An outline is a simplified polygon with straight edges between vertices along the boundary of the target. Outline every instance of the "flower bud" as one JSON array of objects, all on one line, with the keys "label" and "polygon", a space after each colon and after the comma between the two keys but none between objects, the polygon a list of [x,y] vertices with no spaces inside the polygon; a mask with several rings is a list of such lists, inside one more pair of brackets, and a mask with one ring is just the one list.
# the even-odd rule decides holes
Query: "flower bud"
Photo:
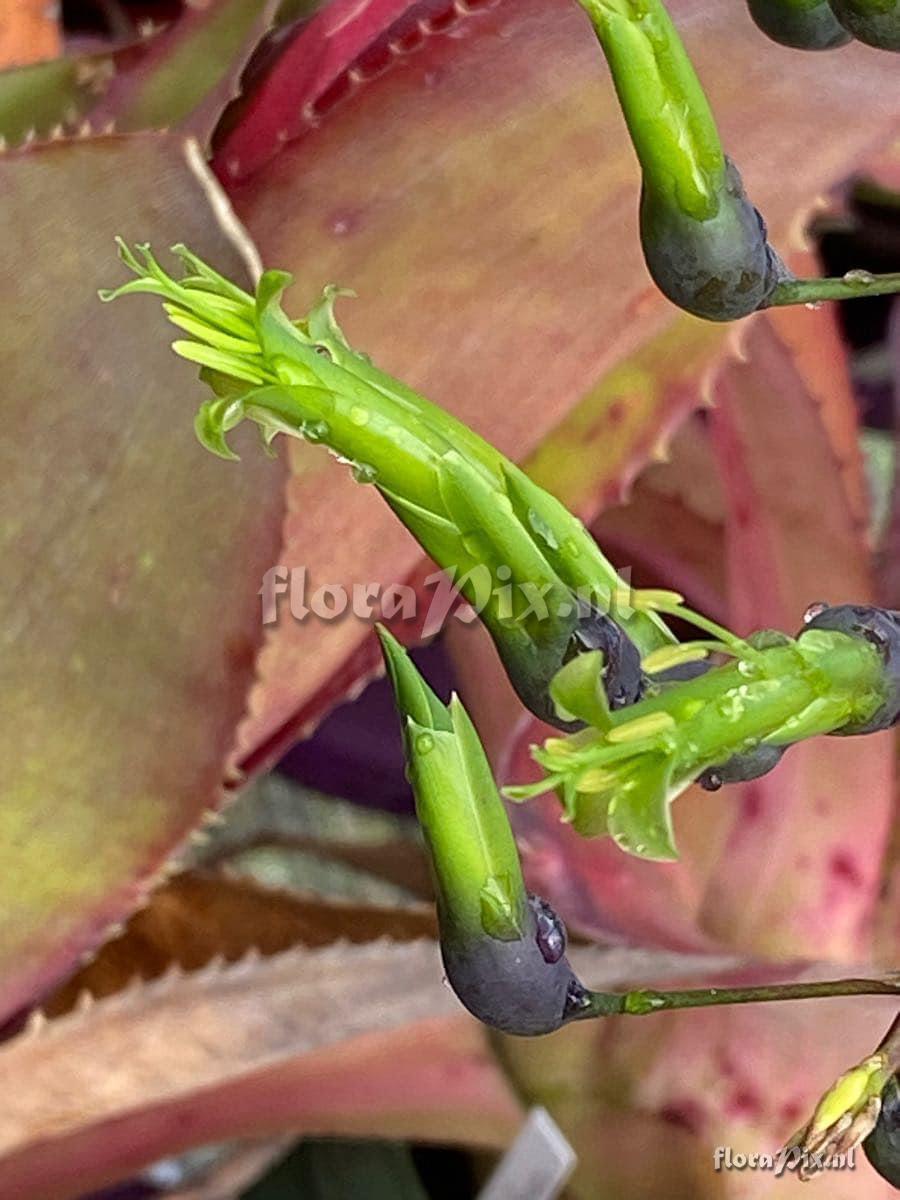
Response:
[{"label": "flower bud", "polygon": [[446,707],[422,679],[403,648],[385,629],[378,629],[403,726],[408,772],[429,855],[436,894],[441,953],[448,980],[464,1006],[482,1022],[512,1034],[533,1035],[551,1032],[579,1014],[586,993],[565,958],[566,931],[548,902],[526,892],[513,833],[478,735],[465,709],[455,695]]},{"label": "flower bud", "polygon": [[728,321],[748,315],[764,305],[788,272],[768,243],[764,221],[745,194],[739,172],[725,156],[707,99],[679,36],[661,0],[580,0],[591,20],[606,57],[641,168],[640,237],[648,270],[661,291],[676,305],[707,320]]}]

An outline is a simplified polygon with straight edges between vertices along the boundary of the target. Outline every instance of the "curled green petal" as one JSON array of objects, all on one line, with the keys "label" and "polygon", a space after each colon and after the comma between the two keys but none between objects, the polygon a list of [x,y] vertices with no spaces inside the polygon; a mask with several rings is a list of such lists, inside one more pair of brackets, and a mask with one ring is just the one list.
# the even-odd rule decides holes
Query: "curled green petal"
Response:
[{"label": "curled green petal", "polygon": [[244,419],[243,400],[227,398],[213,399],[205,402],[200,408],[195,419],[195,431],[201,444],[220,458],[238,462],[239,456],[227,445],[226,434]]}]

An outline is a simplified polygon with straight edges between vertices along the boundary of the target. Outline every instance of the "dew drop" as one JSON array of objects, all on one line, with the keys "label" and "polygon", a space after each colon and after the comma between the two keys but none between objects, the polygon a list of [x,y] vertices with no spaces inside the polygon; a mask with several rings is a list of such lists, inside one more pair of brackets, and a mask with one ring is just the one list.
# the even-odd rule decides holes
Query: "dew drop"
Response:
[{"label": "dew drop", "polygon": [[810,604],[805,611],[803,615],[803,620],[806,625],[817,617],[829,607],[826,601],[817,601]]},{"label": "dew drop", "polygon": [[870,286],[876,282],[876,277],[869,271],[862,269],[854,269],[845,273],[843,277],[844,282],[851,285]]},{"label": "dew drop", "polygon": [[367,463],[356,463],[351,467],[351,472],[355,481],[361,484],[369,484],[374,483],[377,478],[378,472],[376,468],[372,465]]},{"label": "dew drop", "polygon": [[552,528],[535,509],[529,509],[528,516],[529,523],[534,531],[550,548],[555,550],[560,548],[555,532]]},{"label": "dew drop", "polygon": [[326,421],[312,421],[304,424],[303,429],[303,433],[307,440],[314,442],[323,442],[329,437],[330,431],[330,427]]},{"label": "dew drop", "polygon": [[370,416],[369,410],[362,406],[358,405],[352,405],[349,411],[349,418],[351,423],[358,427],[363,427],[369,422]]},{"label": "dew drop", "polygon": [[483,535],[477,532],[468,532],[462,534],[462,541],[464,546],[467,551],[476,561],[481,562],[489,561],[488,544]]},{"label": "dew drop", "polygon": [[550,904],[538,896],[529,895],[529,902],[535,917],[536,927],[535,939],[545,963],[552,964],[558,962],[566,951],[566,931],[564,925]]},{"label": "dew drop", "polygon": [[718,701],[716,705],[717,711],[729,721],[738,721],[743,716],[745,709],[743,701],[735,692],[729,692]]},{"label": "dew drop", "polygon": [[415,749],[418,754],[424,756],[431,752],[434,748],[435,743],[434,738],[431,734],[426,732],[418,735],[415,740]]}]

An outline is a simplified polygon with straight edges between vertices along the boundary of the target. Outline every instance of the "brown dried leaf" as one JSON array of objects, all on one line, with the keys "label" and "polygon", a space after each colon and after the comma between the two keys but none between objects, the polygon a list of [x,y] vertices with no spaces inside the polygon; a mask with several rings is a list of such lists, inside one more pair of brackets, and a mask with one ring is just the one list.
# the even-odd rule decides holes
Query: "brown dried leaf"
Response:
[{"label": "brown dried leaf", "polygon": [[233,963],[254,949],[268,956],[296,946],[319,947],[338,941],[362,943],[386,936],[397,942],[437,935],[432,906],[393,908],[297,895],[268,889],[248,881],[210,873],[195,872],[177,877],[154,892],[145,908],[134,914],[123,933],[103,946],[94,959],[56,992],[42,1008],[51,1017],[72,1009],[84,991],[98,998],[119,992],[135,979],[152,980],[175,965],[185,971],[196,970],[216,958]]}]

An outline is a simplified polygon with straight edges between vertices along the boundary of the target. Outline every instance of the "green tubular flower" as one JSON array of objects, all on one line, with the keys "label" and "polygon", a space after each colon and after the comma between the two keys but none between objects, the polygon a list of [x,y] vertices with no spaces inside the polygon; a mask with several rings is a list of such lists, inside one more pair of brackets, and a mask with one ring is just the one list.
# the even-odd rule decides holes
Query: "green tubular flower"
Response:
[{"label": "green tubular flower", "polygon": [[837,19],[828,0],[747,0],[752,19],[759,29],[775,42],[788,47],[807,50],[828,50],[844,45],[852,40],[852,36]]},{"label": "green tubular flower", "polygon": [[830,0],[831,6],[837,19],[853,37],[873,47],[896,52],[900,51],[900,0]]},{"label": "green tubular flower", "polygon": [[895,681],[900,631],[892,613],[846,606],[825,610],[794,639],[765,632],[742,644],[735,639],[729,649],[735,661],[681,682],[666,684],[624,712],[612,712],[598,704],[595,673],[601,664],[586,654],[563,668],[550,689],[560,709],[584,720],[591,726],[567,738],[553,737],[532,753],[547,775],[540,783],[506,790],[509,797],[521,801],[554,788],[561,797],[565,818],[583,835],[610,835],[623,850],[654,860],[676,859],[670,804],[698,776],[718,766],[720,782],[759,775],[774,763],[759,765],[758,754],[780,749],[816,734],[870,732],[896,722],[900,705]]},{"label": "green tubular flower", "polygon": [[578,0],[588,14],[608,62],[620,102],[641,167],[643,183],[640,210],[641,240],[649,272],[662,292],[677,305],[705,319],[726,321],[747,315],[765,304],[787,271],[767,242],[765,225],[744,192],[739,173],[724,154],[708,102],[676,30],[660,0]]},{"label": "green tubular flower", "polygon": [[529,1036],[553,1031],[583,1011],[586,993],[565,959],[565,929],[547,902],[526,892],[515,841],[483,749],[468,714],[455,695],[446,707],[426,684],[399,643],[383,627],[378,630],[402,722],[408,773],[414,792],[418,819],[425,835],[435,884],[442,956],[447,976],[460,1000],[481,1021],[507,1032]]},{"label": "green tubular flower", "polygon": [[373,484],[434,561],[453,572],[454,580],[488,627],[509,676],[524,704],[542,718],[558,722],[548,694],[549,681],[566,659],[586,648],[604,651],[606,693],[613,708],[632,702],[641,690],[640,655],[674,640],[657,614],[628,607],[627,598],[611,620],[614,597],[628,589],[578,519],[473,431],[399,381],[381,371],[348,344],[333,315],[338,289],[331,287],[303,321],[290,321],[279,303],[291,276],[270,270],[261,277],[254,297],[223,278],[183,247],[173,248],[188,272],[180,281],[168,276],[145,246],[135,254],[120,242],[121,257],[138,278],[101,296],[106,299],[137,292],[160,295],[170,320],[191,337],[174,343],[176,352],[198,365],[217,396],[203,405],[195,423],[199,439],[216,454],[233,458],[225,435],[245,418],[258,423],[267,442],[280,432],[322,443],[351,466],[358,481]]},{"label": "green tubular flower", "polygon": [[[852,271],[836,279],[796,279],[769,244],[764,220],[745,194],[738,169],[723,152],[709,104],[679,36],[661,0],[577,0],[590,19],[607,60],[642,172],[640,215],[641,242],[649,272],[660,290],[676,305],[702,318],[729,322],[766,307],[900,292],[900,275]],[[865,23],[887,48],[896,48],[898,0],[832,0],[837,18],[856,36],[866,40],[857,29]],[[803,16],[805,0],[753,0],[759,11],[772,15],[777,4],[786,16],[835,30],[821,6]],[[869,15],[854,26],[850,6]]]}]

